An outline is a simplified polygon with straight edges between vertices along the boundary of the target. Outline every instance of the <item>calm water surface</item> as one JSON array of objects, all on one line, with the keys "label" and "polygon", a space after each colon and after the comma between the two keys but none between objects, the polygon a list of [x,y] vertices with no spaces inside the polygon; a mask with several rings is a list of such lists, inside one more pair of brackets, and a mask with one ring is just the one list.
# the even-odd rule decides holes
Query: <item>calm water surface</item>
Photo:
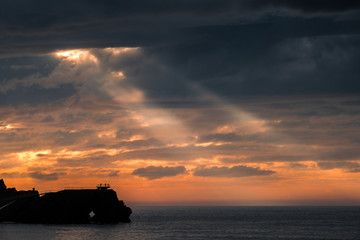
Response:
[{"label": "calm water surface", "polygon": [[53,225],[31,224],[0,224],[0,240],[24,239],[29,240],[65,239],[69,240],[82,239],[187,239],[360,239],[360,207],[132,207],[133,211],[131,223],[104,225],[91,224],[87,225]]}]

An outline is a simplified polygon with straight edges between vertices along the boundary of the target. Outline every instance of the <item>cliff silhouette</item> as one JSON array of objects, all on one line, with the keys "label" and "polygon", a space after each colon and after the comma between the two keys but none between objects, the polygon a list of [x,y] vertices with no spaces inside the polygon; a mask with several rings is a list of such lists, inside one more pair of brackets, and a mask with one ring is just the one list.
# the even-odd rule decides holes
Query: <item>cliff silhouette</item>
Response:
[{"label": "cliff silhouette", "polygon": [[48,193],[41,195],[35,189],[28,191],[18,191],[14,188],[7,188],[2,178],[0,181],[0,222],[44,223],[88,223],[92,222],[101,223],[130,222],[129,218],[132,212],[130,208],[125,205],[123,201],[119,200],[115,191],[111,189],[109,185],[99,186],[95,189],[66,189],[61,191]]}]

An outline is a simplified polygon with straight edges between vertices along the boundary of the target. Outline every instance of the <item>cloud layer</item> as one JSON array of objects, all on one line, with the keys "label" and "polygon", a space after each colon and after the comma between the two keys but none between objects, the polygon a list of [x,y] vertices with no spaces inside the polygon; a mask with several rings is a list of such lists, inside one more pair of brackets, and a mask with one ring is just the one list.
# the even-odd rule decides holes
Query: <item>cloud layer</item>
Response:
[{"label": "cloud layer", "polygon": [[[98,180],[115,182],[136,189],[135,193],[123,192],[136,200],[141,198],[138,192],[153,200],[171,195],[174,199],[195,198],[200,191],[210,199],[218,199],[225,195],[234,200],[244,199],[244,195],[267,199],[288,199],[310,195],[313,199],[334,198],[334,194],[356,198],[354,189],[358,187],[360,127],[359,70],[360,55],[359,18],[360,4],[353,1],[264,1],[260,0],[224,1],[78,1],[37,1],[33,3],[17,0],[1,2],[0,13],[0,142],[0,177],[7,178],[23,187],[31,187],[34,181],[42,187],[77,183],[86,184]],[[181,196],[173,190],[175,185],[183,190]]]},{"label": "cloud layer", "polygon": [[198,168],[194,170],[194,175],[196,176],[209,177],[240,177],[259,176],[266,176],[271,175],[276,173],[276,172],[269,170],[264,170],[257,168],[250,167],[239,165],[232,167],[220,167],[202,168]]},{"label": "cloud layer", "polygon": [[147,166],[149,167],[135,169],[132,173],[132,175],[136,175],[137,176],[146,178],[150,180],[159,179],[165,177],[170,177],[185,173],[186,171],[185,167],[183,166],[170,167],[166,166],[167,167],[157,166]]}]

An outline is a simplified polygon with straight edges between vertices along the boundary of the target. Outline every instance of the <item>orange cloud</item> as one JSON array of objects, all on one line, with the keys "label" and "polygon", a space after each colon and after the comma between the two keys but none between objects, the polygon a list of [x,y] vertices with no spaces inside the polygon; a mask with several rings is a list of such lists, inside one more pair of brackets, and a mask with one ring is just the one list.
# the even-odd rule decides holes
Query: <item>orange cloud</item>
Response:
[{"label": "orange cloud", "polygon": [[[193,88],[197,96],[192,99],[172,99],[164,105],[150,98],[146,89],[138,87],[134,75],[135,71],[124,64],[129,56],[141,57],[141,48],[109,48],[105,49],[82,49],[58,51],[54,55],[61,60],[47,76],[14,79],[5,91],[11,91],[12,87],[19,85],[25,87],[42,86],[44,91],[68,84],[73,85],[74,93],[47,103],[0,106],[0,178],[6,178],[7,185],[23,189],[37,188],[42,192],[69,187],[92,187],[101,182],[110,183],[120,196],[133,202],[146,202],[162,204],[186,203],[258,205],[308,203],[313,202],[344,203],[351,200],[360,200],[360,196],[357,192],[360,161],[357,141],[359,132],[357,106],[342,106],[343,99],[324,99],[318,102],[292,99],[298,108],[287,107],[289,99],[285,97],[275,100],[270,98],[238,100],[233,102],[221,98],[201,88]],[[322,112],[329,105],[339,108],[339,115]],[[317,117],[308,118],[310,112],[317,112]],[[207,104],[195,104],[203,101]]]}]

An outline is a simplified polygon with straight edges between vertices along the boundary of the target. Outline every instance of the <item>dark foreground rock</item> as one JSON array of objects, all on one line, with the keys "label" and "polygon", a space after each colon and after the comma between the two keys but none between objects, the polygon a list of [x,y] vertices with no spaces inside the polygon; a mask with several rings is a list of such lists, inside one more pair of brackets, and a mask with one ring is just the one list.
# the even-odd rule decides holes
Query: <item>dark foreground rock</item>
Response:
[{"label": "dark foreground rock", "polygon": [[65,190],[57,192],[47,193],[42,196],[39,195],[38,191],[18,191],[13,188],[7,188],[2,180],[0,180],[0,222],[44,223],[91,223],[89,222],[104,223],[130,222],[129,218],[132,212],[130,208],[126,206],[123,201],[119,201],[117,197],[116,192],[108,187],[98,187],[97,189]]}]

